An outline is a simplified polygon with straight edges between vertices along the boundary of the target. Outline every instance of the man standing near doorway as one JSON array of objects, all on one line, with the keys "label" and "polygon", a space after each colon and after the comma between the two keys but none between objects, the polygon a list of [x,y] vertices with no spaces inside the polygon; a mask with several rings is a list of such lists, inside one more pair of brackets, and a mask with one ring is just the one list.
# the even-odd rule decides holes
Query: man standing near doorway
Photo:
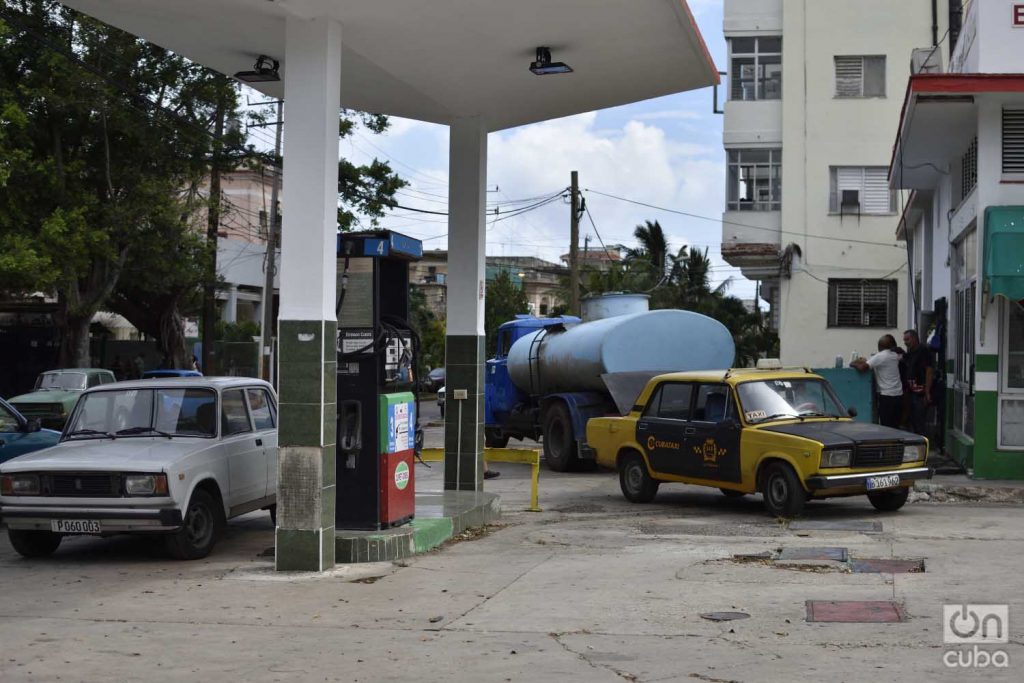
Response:
[{"label": "man standing near doorway", "polygon": [[878,352],[868,359],[858,358],[849,365],[861,372],[873,371],[877,396],[877,410],[880,424],[888,427],[899,428],[902,409],[903,392],[900,374],[900,357],[895,350],[897,346],[894,336],[886,334],[878,340]]},{"label": "man standing near doorway", "polygon": [[931,396],[934,376],[934,367],[930,350],[921,345],[919,336],[916,330],[911,329],[904,332],[903,338],[906,349],[902,362],[905,364],[908,387],[911,399],[910,406],[910,423],[911,431],[922,436],[926,436],[927,409],[932,400]]}]

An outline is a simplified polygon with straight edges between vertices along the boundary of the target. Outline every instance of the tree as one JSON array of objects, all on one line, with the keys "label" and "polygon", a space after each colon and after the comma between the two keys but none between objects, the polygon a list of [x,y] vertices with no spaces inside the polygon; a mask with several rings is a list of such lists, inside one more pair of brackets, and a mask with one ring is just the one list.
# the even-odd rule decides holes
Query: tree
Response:
[{"label": "tree", "polygon": [[171,53],[67,9],[52,0],[6,0],[0,7],[0,111],[16,122],[4,142],[20,162],[5,173],[5,191],[0,202],[0,230],[17,266],[1,285],[8,291],[54,291],[58,301],[57,323],[63,328],[60,362],[66,365],[89,365],[88,335],[91,318],[110,300],[130,260],[140,271],[144,260],[157,264],[169,255],[154,251],[147,239],[170,224],[185,228],[178,196],[205,157],[211,141],[203,126],[211,73]]},{"label": "tree", "polygon": [[[157,338],[161,351],[176,365],[187,365],[181,314],[196,312],[198,291],[209,278],[210,246],[196,236],[195,215],[205,207],[230,213],[228,201],[213,207],[200,191],[215,153],[224,170],[267,157],[245,144],[242,129],[230,130],[218,138],[211,135],[214,119],[239,117],[238,91],[230,79],[140,39],[79,14],[52,0],[0,0],[0,197],[0,292],[14,295],[39,291],[54,293],[59,303],[57,321],[62,328],[61,365],[89,365],[88,324],[101,307],[114,308],[147,334]],[[404,183],[384,161],[361,166],[339,161],[340,226],[356,225],[356,211],[375,219],[394,203],[393,195]],[[338,136],[350,135],[358,121],[376,133],[387,129],[387,117],[341,112]]]},{"label": "tree", "polygon": [[502,269],[494,279],[487,284],[485,303],[485,321],[486,351],[489,357],[493,357],[496,352],[497,333],[499,326],[503,323],[513,319],[518,314],[525,314],[529,312],[529,305],[524,289],[513,282],[509,273]]},{"label": "tree", "polygon": [[444,321],[436,316],[427,306],[425,294],[419,289],[415,287],[410,287],[410,324],[417,333],[420,339],[420,360],[419,365],[416,369],[419,377],[423,378],[428,368],[442,367],[445,362],[445,339],[446,333]]},{"label": "tree", "polygon": [[662,227],[658,221],[648,221],[635,227],[634,236],[638,243],[638,247],[627,251],[626,263],[639,273],[641,281],[638,285],[644,289],[653,289],[665,281],[669,250],[668,242]]}]

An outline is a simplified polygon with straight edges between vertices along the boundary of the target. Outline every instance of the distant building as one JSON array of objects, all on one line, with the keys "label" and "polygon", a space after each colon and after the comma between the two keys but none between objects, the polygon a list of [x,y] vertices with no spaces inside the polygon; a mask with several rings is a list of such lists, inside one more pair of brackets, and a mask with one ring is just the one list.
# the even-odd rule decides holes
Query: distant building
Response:
[{"label": "distant building", "polygon": [[[218,238],[217,271],[224,284],[217,294],[219,316],[226,322],[250,321],[261,324],[267,240],[270,223],[270,210],[273,176],[269,170],[253,169],[241,169],[221,175],[222,205]],[[207,212],[204,208],[195,214],[194,223],[197,229],[206,231]],[[210,190],[204,182],[199,193],[206,196]],[[279,247],[276,251],[276,260],[280,257]],[[277,290],[277,280],[275,276],[275,297]]]},{"label": "distant building", "polygon": [[[912,50],[938,43],[948,23],[948,3],[830,0],[799,3],[780,0],[724,0],[724,34],[729,47],[727,99],[724,105],[723,144],[726,154],[726,204],[722,216],[722,256],[729,264],[741,268],[744,277],[761,282],[760,294],[770,305],[769,318],[779,334],[782,362],[787,365],[829,366],[837,355],[864,354],[874,349],[880,335],[898,332],[907,312],[906,250],[893,236],[892,224],[899,207],[899,193],[888,187],[888,167]],[[948,43],[936,46],[934,57],[940,61],[948,54]]]},{"label": "distant building", "polygon": [[[558,306],[564,304],[560,291],[560,278],[567,274],[567,269],[557,264],[533,257],[517,256],[487,256],[486,261],[486,278],[491,281],[501,272],[506,272],[513,282],[524,287],[529,306],[529,312],[538,316],[547,316]],[[410,283],[424,293],[428,308],[440,318],[446,317],[446,306],[447,250],[427,250],[420,261],[410,264]]]},{"label": "distant building", "polygon": [[[614,265],[621,264],[624,260],[626,252],[626,247],[617,244],[607,246],[607,248],[588,246],[578,251],[578,260],[581,270],[585,265],[603,272],[608,270]],[[567,252],[559,257],[562,262],[568,268],[570,256]]]},{"label": "distant building", "polygon": [[945,450],[981,479],[1024,478],[1024,95],[1024,8],[1022,4],[987,0],[968,4],[962,24],[949,34],[953,49],[949,61],[928,58],[927,51],[916,51],[913,58],[919,67],[903,86],[902,112],[892,115],[898,125],[889,173],[890,187],[913,192],[898,223],[898,237],[907,240],[913,285],[905,296],[907,312],[900,320],[904,327],[918,329],[937,351],[946,406],[940,406],[938,418],[944,429]]}]

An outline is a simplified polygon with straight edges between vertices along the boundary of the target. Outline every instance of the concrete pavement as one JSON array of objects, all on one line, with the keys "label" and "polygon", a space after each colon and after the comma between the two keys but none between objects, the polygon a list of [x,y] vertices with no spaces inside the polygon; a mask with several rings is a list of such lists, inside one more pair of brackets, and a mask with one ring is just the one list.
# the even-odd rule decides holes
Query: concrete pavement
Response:
[{"label": "concrete pavement", "polygon": [[[193,680],[197,678],[255,681],[783,681],[824,679],[842,681],[1020,680],[1024,664],[1024,581],[1018,564],[1024,553],[1024,514],[1019,506],[914,504],[895,514],[878,514],[861,498],[811,503],[805,521],[882,521],[882,532],[795,531],[763,515],[758,497],[730,500],[712,490],[664,486],[652,505],[636,506],[623,501],[613,474],[541,474],[541,513],[521,512],[529,500],[529,468],[505,464],[501,478],[487,482],[487,489],[503,494],[504,523],[485,535],[392,565],[377,565],[320,576],[273,574],[263,553],[274,541],[268,515],[255,513],[231,524],[228,536],[209,559],[184,564],[164,558],[157,545],[136,539],[71,539],[49,560],[25,561],[0,540],[3,681]],[[1010,604],[1010,670],[952,670],[943,665],[942,605],[960,602]],[[764,562],[736,562],[732,556],[811,546],[842,546],[857,558],[926,558],[924,574],[852,574],[840,567],[779,568]],[[806,600],[896,600],[909,616],[903,624],[806,623]],[[750,619],[718,623],[699,617],[709,611],[744,611]],[[420,488],[440,483],[440,468],[417,467]]]}]

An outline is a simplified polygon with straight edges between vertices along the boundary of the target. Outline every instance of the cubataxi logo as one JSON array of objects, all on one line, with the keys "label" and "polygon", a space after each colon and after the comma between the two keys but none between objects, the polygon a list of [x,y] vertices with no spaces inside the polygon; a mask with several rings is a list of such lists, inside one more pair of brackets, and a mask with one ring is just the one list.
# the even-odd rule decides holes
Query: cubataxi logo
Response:
[{"label": "cubataxi logo", "polygon": [[648,437],[647,445],[649,450],[653,450],[657,448],[679,450],[681,446],[679,442],[664,441],[658,440],[653,436]]}]

